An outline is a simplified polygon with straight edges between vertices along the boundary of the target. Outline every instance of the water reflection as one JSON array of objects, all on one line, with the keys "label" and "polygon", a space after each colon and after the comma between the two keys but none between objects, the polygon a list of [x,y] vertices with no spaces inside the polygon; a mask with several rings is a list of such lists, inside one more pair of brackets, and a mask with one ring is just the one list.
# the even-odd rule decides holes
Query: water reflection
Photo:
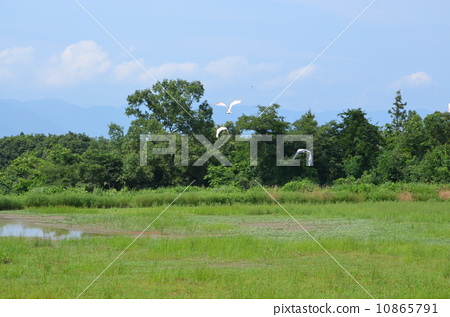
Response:
[{"label": "water reflection", "polygon": [[15,221],[13,222],[7,221],[0,219],[0,237],[36,237],[50,239],[54,240],[73,239],[78,239],[82,237],[83,233],[82,231],[74,230],[69,230],[53,228],[36,224]]}]

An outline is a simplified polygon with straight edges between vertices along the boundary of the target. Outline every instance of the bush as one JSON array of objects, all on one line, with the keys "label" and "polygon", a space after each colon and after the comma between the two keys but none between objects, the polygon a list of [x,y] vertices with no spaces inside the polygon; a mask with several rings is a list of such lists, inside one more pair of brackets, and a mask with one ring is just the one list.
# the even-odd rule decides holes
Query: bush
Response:
[{"label": "bush", "polygon": [[330,199],[334,202],[359,202],[364,201],[364,197],[360,195],[355,192],[347,190],[339,190],[341,191],[336,191],[332,193],[332,198]]},{"label": "bush", "polygon": [[30,193],[26,195],[25,195],[23,200],[26,207],[36,207],[47,206],[51,205],[51,203],[50,196],[45,194],[37,193]]},{"label": "bush", "polygon": [[20,197],[8,196],[0,196],[0,210],[13,210],[22,209],[24,208],[23,204],[19,198]]},{"label": "bush", "polygon": [[282,190],[287,191],[294,191],[307,192],[311,192],[319,188],[318,185],[311,181],[307,179],[299,181],[292,181],[285,184],[282,188]]},{"label": "bush", "polygon": [[366,194],[366,200],[373,201],[393,201],[397,200],[397,194],[395,191],[384,188],[376,188]]},{"label": "bush", "polygon": [[438,186],[436,185],[427,184],[423,183],[407,183],[400,187],[401,190],[411,192],[414,199],[418,201],[438,200],[439,199],[438,190]]}]

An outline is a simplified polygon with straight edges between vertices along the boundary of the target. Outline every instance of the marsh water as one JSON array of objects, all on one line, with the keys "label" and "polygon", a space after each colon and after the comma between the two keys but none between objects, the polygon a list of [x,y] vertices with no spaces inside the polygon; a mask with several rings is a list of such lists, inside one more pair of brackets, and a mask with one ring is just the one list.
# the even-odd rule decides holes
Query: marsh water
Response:
[{"label": "marsh water", "polygon": [[0,237],[25,237],[29,238],[34,237],[54,240],[75,239],[79,239],[83,237],[83,232],[78,230],[70,230],[52,227],[51,225],[47,224],[42,224],[24,221],[19,219],[4,219],[0,218]]}]

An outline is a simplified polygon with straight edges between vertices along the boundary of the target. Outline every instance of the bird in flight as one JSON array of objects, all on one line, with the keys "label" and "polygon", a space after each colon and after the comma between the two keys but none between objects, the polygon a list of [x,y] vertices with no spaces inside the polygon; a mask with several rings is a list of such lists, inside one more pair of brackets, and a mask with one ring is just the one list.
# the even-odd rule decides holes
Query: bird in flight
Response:
[{"label": "bird in flight", "polygon": [[221,102],[217,102],[216,105],[218,106],[222,106],[226,107],[227,113],[227,114],[231,114],[231,110],[234,105],[241,103],[241,100],[236,100],[232,102],[229,107],[225,104]]},{"label": "bird in flight", "polygon": [[310,151],[306,149],[298,149],[293,158],[293,161],[297,156],[298,154],[305,153],[307,154],[308,161],[307,162],[307,166],[312,166],[312,158],[311,151]]},{"label": "bird in flight", "polygon": [[226,131],[227,133],[228,134],[229,134],[229,130],[225,127],[221,127],[217,129],[216,132],[216,137],[217,139],[222,131]]}]

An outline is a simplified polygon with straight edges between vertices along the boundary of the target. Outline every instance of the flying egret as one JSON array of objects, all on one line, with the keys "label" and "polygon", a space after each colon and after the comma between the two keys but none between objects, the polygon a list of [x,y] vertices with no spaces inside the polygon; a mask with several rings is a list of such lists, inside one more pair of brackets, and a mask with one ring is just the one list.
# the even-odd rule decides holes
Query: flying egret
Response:
[{"label": "flying egret", "polygon": [[312,155],[311,151],[310,151],[306,149],[298,149],[293,158],[293,161],[297,156],[298,154],[305,153],[307,154],[308,161],[307,162],[307,166],[312,166],[313,162],[312,161]]},{"label": "flying egret", "polygon": [[221,127],[217,129],[216,132],[216,138],[218,138],[221,132],[224,131],[226,131],[229,135],[229,130],[225,127]]},{"label": "flying egret", "polygon": [[227,114],[231,114],[231,110],[234,105],[241,103],[241,100],[236,100],[232,102],[229,107],[225,104],[221,102],[217,102],[216,105],[218,106],[222,106],[226,107],[227,113]]}]

